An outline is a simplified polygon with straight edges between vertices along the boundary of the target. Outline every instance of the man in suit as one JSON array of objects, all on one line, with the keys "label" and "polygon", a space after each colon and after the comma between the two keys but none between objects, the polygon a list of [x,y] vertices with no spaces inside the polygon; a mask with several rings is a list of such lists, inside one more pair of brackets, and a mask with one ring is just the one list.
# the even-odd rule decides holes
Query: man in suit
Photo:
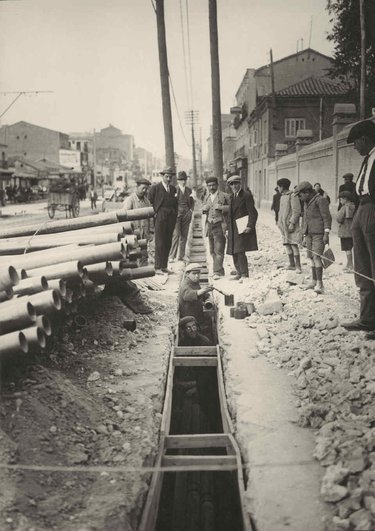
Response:
[{"label": "man in suit", "polygon": [[363,330],[368,332],[367,339],[375,339],[375,221],[375,123],[371,120],[366,120],[356,124],[351,128],[347,140],[348,144],[354,143],[354,148],[360,155],[364,157],[356,183],[356,190],[359,200],[359,205],[353,219],[352,226],[354,261],[355,275],[355,281],[360,293],[360,319],[341,325],[349,331]]},{"label": "man in suit", "polygon": [[177,190],[177,201],[178,207],[176,224],[173,235],[170,256],[171,261],[177,259],[180,261],[184,260],[187,237],[192,216],[192,212],[194,207],[194,200],[192,196],[192,189],[185,185],[188,177],[185,171],[180,171],[177,178],[178,183]]},{"label": "man in suit", "polygon": [[[242,283],[244,278],[249,278],[249,273],[246,252],[258,250],[256,229],[255,229],[258,213],[255,207],[253,196],[251,192],[242,189],[241,182],[241,178],[237,175],[233,175],[226,181],[230,187],[232,194],[229,200],[228,221],[228,231],[227,254],[232,255],[237,274],[231,277],[231,280],[238,280]],[[247,217],[246,227],[243,231],[239,232],[237,224],[237,219]]]},{"label": "man in suit", "polygon": [[202,211],[206,216],[206,236],[208,236],[210,253],[213,260],[213,279],[216,280],[225,275],[223,264],[224,258],[226,240],[225,235],[227,224],[226,219],[226,215],[223,211],[223,207],[229,203],[228,194],[218,190],[218,179],[215,177],[209,177],[206,181],[208,194],[203,205]]},{"label": "man in suit", "polygon": [[302,288],[305,289],[314,289],[315,292],[320,294],[324,292],[323,279],[323,265],[321,257],[323,254],[325,245],[329,244],[329,235],[331,228],[332,219],[330,213],[328,200],[317,191],[313,187],[309,181],[304,181],[295,187],[295,193],[305,202],[302,227],[303,243],[307,250],[307,257],[311,260],[312,274],[312,279],[310,283]]},{"label": "man in suit", "polygon": [[151,186],[149,192],[149,200],[154,209],[155,215],[155,266],[156,274],[169,274],[167,267],[168,263],[168,258],[171,246],[173,233],[176,222],[177,214],[177,209],[176,188],[171,184],[172,178],[176,173],[173,168],[169,167],[160,172],[162,176],[162,181]]}]

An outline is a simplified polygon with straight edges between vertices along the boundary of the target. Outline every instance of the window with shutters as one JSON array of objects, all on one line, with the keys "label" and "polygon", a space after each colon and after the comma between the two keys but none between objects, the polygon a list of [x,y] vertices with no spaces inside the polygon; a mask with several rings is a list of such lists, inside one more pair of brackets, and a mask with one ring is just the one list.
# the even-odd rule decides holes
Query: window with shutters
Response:
[{"label": "window with shutters", "polygon": [[306,127],[305,123],[305,119],[301,118],[287,118],[289,119],[285,119],[285,137],[288,138],[295,138],[299,129],[305,129]]}]

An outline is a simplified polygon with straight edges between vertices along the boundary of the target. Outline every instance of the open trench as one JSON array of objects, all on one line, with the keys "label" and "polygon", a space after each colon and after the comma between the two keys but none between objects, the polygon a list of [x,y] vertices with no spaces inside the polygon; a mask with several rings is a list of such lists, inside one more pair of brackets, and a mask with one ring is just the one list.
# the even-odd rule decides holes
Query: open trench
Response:
[{"label": "open trench", "polygon": [[[253,528],[243,504],[244,484],[241,459],[238,447],[233,435],[233,426],[227,409],[216,317],[216,308],[214,302],[205,312],[206,331],[214,346],[196,347],[180,347],[178,331],[171,351],[160,437],[160,447],[139,530],[145,531],[249,531]],[[190,230],[187,247],[187,254],[191,262],[198,262],[202,264],[201,284],[208,283],[208,274],[200,213],[195,213]]]}]

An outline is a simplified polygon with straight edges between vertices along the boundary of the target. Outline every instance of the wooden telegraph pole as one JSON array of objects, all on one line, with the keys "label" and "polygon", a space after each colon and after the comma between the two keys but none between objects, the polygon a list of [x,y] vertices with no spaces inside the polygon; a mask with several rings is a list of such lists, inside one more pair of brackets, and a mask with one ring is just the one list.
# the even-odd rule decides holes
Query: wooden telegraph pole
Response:
[{"label": "wooden telegraph pole", "polygon": [[164,0],[155,0],[157,25],[158,45],[159,54],[160,74],[161,84],[162,106],[164,128],[165,146],[165,159],[166,165],[175,168],[173,132],[169,84],[169,75],[167,55],[166,39],[164,15]]},{"label": "wooden telegraph pole", "polygon": [[220,73],[219,64],[218,41],[217,14],[217,7],[216,0],[209,0],[209,20],[210,42],[211,68],[212,98],[212,114],[213,136],[213,164],[214,174],[217,178],[219,182],[219,187],[223,189],[223,159],[222,140],[221,117],[220,86]]},{"label": "wooden telegraph pole", "polygon": [[364,0],[360,0],[359,4],[360,10],[360,20],[361,42],[361,63],[360,86],[360,119],[363,120],[365,119],[365,101],[366,79],[366,44],[365,23]]}]

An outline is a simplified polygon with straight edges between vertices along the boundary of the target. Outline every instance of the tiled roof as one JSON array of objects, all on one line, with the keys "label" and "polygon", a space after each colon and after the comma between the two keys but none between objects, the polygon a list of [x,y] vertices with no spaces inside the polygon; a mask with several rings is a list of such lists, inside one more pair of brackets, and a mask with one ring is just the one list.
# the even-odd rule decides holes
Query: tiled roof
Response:
[{"label": "tiled roof", "polygon": [[342,84],[340,84],[324,77],[317,78],[313,77],[310,77],[302,81],[280,90],[275,93],[279,96],[325,96],[345,95],[348,91],[348,87]]}]

